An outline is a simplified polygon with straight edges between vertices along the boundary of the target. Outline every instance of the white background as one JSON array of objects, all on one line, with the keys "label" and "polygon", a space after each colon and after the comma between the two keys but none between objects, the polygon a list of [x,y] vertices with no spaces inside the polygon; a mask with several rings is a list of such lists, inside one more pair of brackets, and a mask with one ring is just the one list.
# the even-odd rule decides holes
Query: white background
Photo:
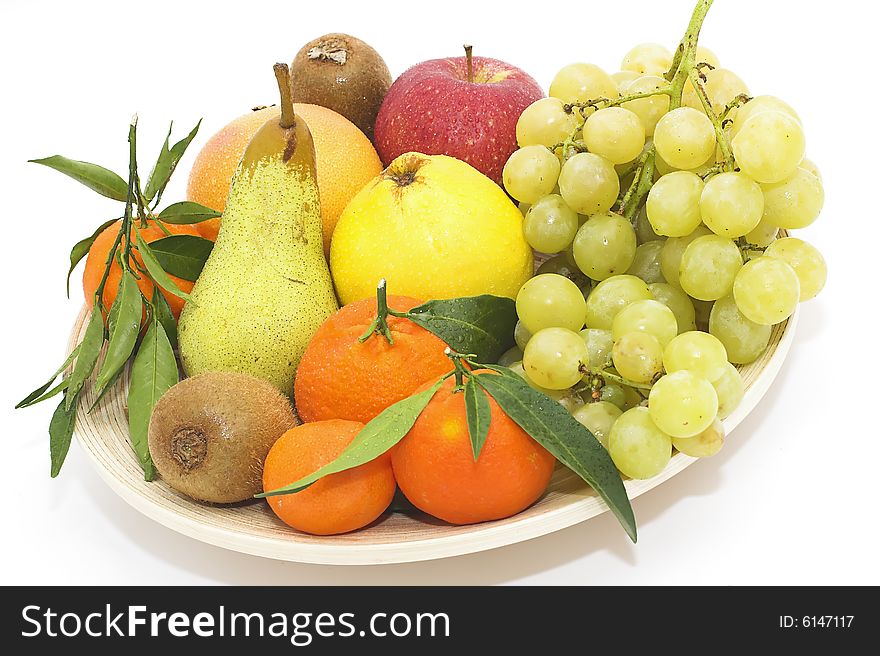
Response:
[{"label": "white background", "polygon": [[47,426],[54,403],[14,412],[11,406],[60,364],[68,333],[82,301],[79,270],[73,276],[71,300],[64,300],[68,248],[117,212],[118,205],[27,159],[59,153],[126,171],[128,118],[140,114],[141,170],[149,170],[171,118],[182,135],[202,116],[203,129],[165,198],[182,200],[187,171],[197,150],[215,130],[254,105],[275,102],[274,61],[289,61],[304,41],[332,30],[353,33],[374,45],[385,57],[394,76],[419,60],[459,54],[460,43],[473,42],[476,52],[521,65],[546,89],[556,69],[575,60],[594,62],[613,72],[630,46],[650,39],[674,48],[688,20],[694,0],[524,3],[447,0],[441,3],[249,2],[8,2],[0,2],[0,227],[3,295],[0,464],[4,525],[0,532],[0,583],[231,584],[426,584],[879,583],[877,485],[880,452],[876,400],[880,370],[877,322],[878,213],[875,205],[877,137],[876,28],[880,14],[874,2],[809,3],[797,1],[717,0],[705,25],[703,41],[757,93],[774,93],[797,107],[807,129],[808,152],[823,171],[827,200],[822,218],[802,235],[822,248],[830,268],[829,283],[821,296],[803,307],[795,344],[774,386],[717,457],[700,462],[633,503],[640,525],[640,544],[633,546],[609,514],[541,539],[494,551],[429,563],[359,568],[310,566],[275,562],[230,552],[190,540],[144,518],[114,495],[101,481],[75,443],[59,479],[48,478]]}]

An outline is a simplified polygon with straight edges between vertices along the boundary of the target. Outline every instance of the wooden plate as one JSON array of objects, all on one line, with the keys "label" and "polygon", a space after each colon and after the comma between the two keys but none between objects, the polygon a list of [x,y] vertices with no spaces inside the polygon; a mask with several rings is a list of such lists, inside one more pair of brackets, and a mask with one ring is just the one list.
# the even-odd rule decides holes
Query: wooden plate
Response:
[{"label": "wooden plate", "polygon": [[[358,565],[422,561],[476,552],[520,542],[571,526],[607,511],[607,506],[582,480],[565,468],[559,466],[545,495],[530,508],[511,518],[469,526],[451,526],[425,515],[415,517],[390,512],[362,531],[340,536],[320,537],[301,534],[281,523],[263,501],[220,507],[195,502],[175,492],[162,481],[145,482],[139,465],[129,443],[126,414],[127,374],[91,413],[79,412],[74,433],[106,483],[130,505],[155,521],[192,538],[231,550],[275,559],[307,563]],[[765,394],[780,369],[792,341],[798,313],[785,323],[774,327],[768,349],[759,360],[740,369],[746,385],[745,397],[736,411],[724,423],[728,434],[743,420]],[[630,498],[638,497],[686,468],[696,460],[677,452],[663,472],[650,480],[625,482]],[[84,308],[72,329],[68,352],[81,340],[88,314]],[[85,384],[84,407],[91,407],[95,397],[91,383]]]}]

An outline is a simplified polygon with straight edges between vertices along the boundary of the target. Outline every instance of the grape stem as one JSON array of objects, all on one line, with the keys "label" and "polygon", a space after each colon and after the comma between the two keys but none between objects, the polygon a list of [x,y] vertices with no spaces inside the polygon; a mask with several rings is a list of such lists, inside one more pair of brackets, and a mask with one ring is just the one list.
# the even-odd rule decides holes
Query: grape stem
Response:
[{"label": "grape stem", "polygon": [[582,366],[579,370],[585,375],[595,376],[602,379],[606,383],[609,381],[637,389],[648,390],[652,389],[652,384],[648,383],[640,383],[629,380],[617,374],[612,373],[602,368],[589,368]]},{"label": "grape stem", "polygon": [[721,172],[734,170],[734,159],[729,141],[723,127],[723,120],[717,115],[712,107],[704,86],[703,85],[705,78],[697,68],[690,72],[690,79],[698,97],[700,100],[706,114],[712,123],[715,133],[717,142],[721,151],[722,158],[721,167]]},{"label": "grape stem", "polygon": [[[577,148],[580,153],[587,149],[577,142],[577,136],[581,131],[586,121],[584,110],[591,108],[596,109],[600,105],[607,107],[617,106],[635,100],[666,94],[670,100],[669,111],[681,107],[684,88],[692,73],[704,64],[696,62],[696,50],[701,27],[714,0],[699,0],[694,10],[685,34],[676,50],[670,70],[663,76],[670,84],[655,90],[626,95],[616,99],[601,97],[581,103],[571,103],[564,105],[564,110],[570,114],[577,108],[583,119],[568,139],[550,148],[554,153],[557,148],[563,148],[563,156],[567,158],[569,149],[578,144]],[[623,196],[620,202],[618,212],[633,222],[653,183],[656,153],[653,142],[642,156],[642,160],[636,166],[637,173],[630,187]],[[716,117],[721,126],[730,110],[726,108],[720,117]]]}]

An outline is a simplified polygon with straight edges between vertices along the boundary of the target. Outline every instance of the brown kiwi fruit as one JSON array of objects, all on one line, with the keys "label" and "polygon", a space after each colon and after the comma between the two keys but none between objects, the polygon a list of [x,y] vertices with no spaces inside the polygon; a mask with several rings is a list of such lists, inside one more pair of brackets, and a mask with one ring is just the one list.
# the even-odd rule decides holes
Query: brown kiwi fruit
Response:
[{"label": "brown kiwi fruit", "polygon": [[261,492],[263,463],[271,447],[282,434],[299,423],[289,399],[270,383],[245,374],[228,372],[208,372],[184,380],[169,389],[158,401],[151,416],[148,435],[150,453],[157,470],[168,485],[193,499],[214,503],[233,503],[246,500]]},{"label": "brown kiwi fruit", "polygon": [[392,81],[390,73],[384,60],[371,46],[353,36],[341,33],[331,33],[313,40],[304,45],[297,54],[291,66],[291,74],[293,82],[293,102],[317,104],[333,110],[347,118],[359,128],[372,142],[376,116]]}]

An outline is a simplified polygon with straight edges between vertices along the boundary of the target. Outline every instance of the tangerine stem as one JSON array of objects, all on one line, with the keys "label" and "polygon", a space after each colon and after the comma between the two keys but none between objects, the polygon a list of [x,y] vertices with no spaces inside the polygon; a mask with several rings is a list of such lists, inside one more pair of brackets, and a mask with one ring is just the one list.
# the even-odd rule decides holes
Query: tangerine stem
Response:
[{"label": "tangerine stem", "polygon": [[389,314],[395,315],[389,308],[387,302],[387,282],[384,278],[379,281],[377,288],[377,316],[371,323],[367,331],[357,339],[362,344],[375,333],[380,334],[387,340],[390,345],[395,344],[387,320]]}]

